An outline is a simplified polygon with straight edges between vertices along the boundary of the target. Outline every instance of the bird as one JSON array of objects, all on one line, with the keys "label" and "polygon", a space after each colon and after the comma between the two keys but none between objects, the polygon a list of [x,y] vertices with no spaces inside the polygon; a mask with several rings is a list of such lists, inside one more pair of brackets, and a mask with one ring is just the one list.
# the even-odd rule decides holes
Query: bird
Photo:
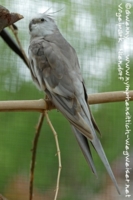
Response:
[{"label": "bird", "polygon": [[75,50],[63,36],[60,31],[55,21],[51,15],[45,12],[38,14],[30,20],[29,25],[30,42],[28,50],[30,70],[33,81],[38,88],[40,90],[44,91],[47,96],[52,102],[55,106],[64,116],[69,122],[73,130],[75,136],[85,158],[93,173],[97,176],[97,173],[94,164],[90,147],[91,144],[98,154],[102,161],[116,188],[120,195],[120,191],[117,182],[109,164],[97,133],[98,131],[100,134],[100,131],[91,112],[90,108],[87,102],[87,92],[84,81],[82,76],[78,59],[77,54]]}]

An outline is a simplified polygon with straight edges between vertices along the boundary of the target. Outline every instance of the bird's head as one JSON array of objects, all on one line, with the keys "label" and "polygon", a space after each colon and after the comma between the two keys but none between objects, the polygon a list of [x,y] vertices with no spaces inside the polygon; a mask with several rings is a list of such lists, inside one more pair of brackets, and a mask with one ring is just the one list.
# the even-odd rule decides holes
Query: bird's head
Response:
[{"label": "bird's head", "polygon": [[48,15],[47,16],[44,12],[43,14],[39,14],[35,17],[32,19],[31,20],[29,24],[29,29],[31,37],[36,37],[49,35],[54,33],[54,31],[58,29],[56,24],[54,20]]}]

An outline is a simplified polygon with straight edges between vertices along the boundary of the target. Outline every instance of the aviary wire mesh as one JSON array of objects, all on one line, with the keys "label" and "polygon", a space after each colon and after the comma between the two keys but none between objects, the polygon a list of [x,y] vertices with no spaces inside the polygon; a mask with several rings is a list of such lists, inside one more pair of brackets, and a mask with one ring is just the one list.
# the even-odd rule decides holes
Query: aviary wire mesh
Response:
[{"label": "aviary wire mesh", "polygon": [[[23,15],[25,18],[16,23],[19,30],[19,37],[26,53],[28,52],[29,38],[28,22],[37,12],[43,12],[50,8],[49,13],[56,12],[53,15],[63,35],[75,49],[77,52],[82,72],[86,85],[88,93],[115,91],[125,90],[125,84],[119,79],[118,66],[118,53],[120,46],[123,50],[122,58],[123,76],[125,72],[126,55],[129,55],[130,63],[130,90],[133,89],[133,61],[132,57],[133,49],[133,28],[131,19],[133,18],[133,0],[124,1],[116,0],[102,1],[78,0],[22,0],[1,0],[0,4],[6,7],[12,12],[17,12]],[[126,145],[129,147],[128,152],[129,152],[130,168],[133,168],[133,124],[130,124],[130,137],[128,141],[130,145],[126,144],[125,125],[125,102],[119,103],[111,103],[91,106],[92,111],[102,134],[101,142],[119,185],[122,194],[119,196],[98,156],[94,150],[93,153],[94,160],[98,175],[98,179],[93,175],[84,158],[70,128],[69,124],[59,112],[55,110],[49,112],[51,120],[57,132],[60,145],[62,161],[62,168],[59,193],[58,199],[69,200],[77,199],[81,200],[91,199],[95,200],[99,199],[108,200],[123,200],[127,199],[126,192],[133,195],[133,171],[130,169],[129,180],[129,188],[126,188],[125,173],[126,155],[124,155]],[[28,112],[0,112],[0,193],[10,200],[20,200],[28,199],[29,169],[31,157],[31,150],[35,129],[39,115],[38,113]],[[0,37],[0,100],[20,100],[39,99],[44,97],[43,93],[37,90],[32,82],[30,74],[27,68],[23,62],[4,42]],[[34,182],[34,199],[39,200],[45,199],[50,200],[54,198],[54,192],[56,184],[58,165],[55,143],[53,135],[46,121],[44,122],[38,146]],[[126,35],[126,26],[125,21],[127,15],[126,10],[130,11],[129,18],[130,29],[129,38],[123,40],[123,42],[119,43],[118,30],[118,18],[124,22],[122,26],[122,34]],[[133,113],[133,103],[130,101],[130,112]],[[11,31],[7,28],[10,34],[14,37]],[[116,13],[122,14],[116,17]]]}]

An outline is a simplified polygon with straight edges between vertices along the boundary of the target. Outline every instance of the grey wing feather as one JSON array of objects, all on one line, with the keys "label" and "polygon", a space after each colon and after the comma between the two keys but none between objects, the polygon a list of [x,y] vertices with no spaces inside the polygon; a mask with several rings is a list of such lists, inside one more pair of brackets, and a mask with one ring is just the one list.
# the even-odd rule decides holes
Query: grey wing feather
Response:
[{"label": "grey wing feather", "polygon": [[88,103],[88,108],[90,113],[92,122],[95,129],[100,135],[101,137],[101,133],[98,127],[92,114],[90,108],[89,104]]}]

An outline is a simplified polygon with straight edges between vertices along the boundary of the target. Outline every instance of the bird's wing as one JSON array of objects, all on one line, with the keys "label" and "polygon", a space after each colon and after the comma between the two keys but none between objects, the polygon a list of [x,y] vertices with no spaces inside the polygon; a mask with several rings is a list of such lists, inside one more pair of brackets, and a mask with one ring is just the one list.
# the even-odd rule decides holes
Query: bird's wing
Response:
[{"label": "bird's wing", "polygon": [[[74,67],[79,63],[77,62],[73,63],[71,62],[71,58],[75,57],[75,53],[71,47],[70,50],[70,60],[68,60],[58,47],[58,46],[53,43],[45,41],[43,38],[39,40],[41,42],[35,41],[30,45],[29,50],[30,59],[31,67],[32,74],[33,74],[35,78],[33,79],[37,79],[39,84],[38,84],[40,88],[45,90],[48,94],[55,105],[65,116],[69,121],[72,124],[80,130],[87,138],[91,140],[92,139],[92,135],[88,124],[84,119],[84,113],[81,114],[82,108],[82,107],[79,101],[79,96],[83,96],[84,94],[83,86],[82,81],[82,77],[78,70]],[[45,84],[45,89],[44,87]]]}]

